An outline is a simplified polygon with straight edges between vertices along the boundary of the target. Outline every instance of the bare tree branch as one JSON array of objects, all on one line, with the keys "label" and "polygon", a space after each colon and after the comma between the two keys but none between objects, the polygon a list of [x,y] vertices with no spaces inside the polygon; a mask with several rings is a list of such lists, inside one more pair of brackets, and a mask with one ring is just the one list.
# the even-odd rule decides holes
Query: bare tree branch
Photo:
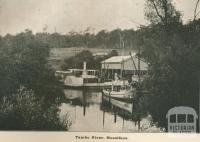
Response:
[{"label": "bare tree branch", "polygon": [[164,24],[164,19],[159,12],[159,11],[156,5],[154,0],[151,0],[152,3],[155,9],[157,15],[161,20]]},{"label": "bare tree branch", "polygon": [[196,17],[200,14],[200,11],[198,11],[198,14],[197,12]]},{"label": "bare tree branch", "polygon": [[197,16],[198,16],[199,12],[197,14],[197,10],[200,0],[197,0],[195,7],[194,13],[194,17],[193,21],[195,21]]},{"label": "bare tree branch", "polygon": [[164,11],[164,15],[165,15],[163,19],[165,22],[167,21],[168,13],[167,0],[163,0],[162,6],[163,6]]}]

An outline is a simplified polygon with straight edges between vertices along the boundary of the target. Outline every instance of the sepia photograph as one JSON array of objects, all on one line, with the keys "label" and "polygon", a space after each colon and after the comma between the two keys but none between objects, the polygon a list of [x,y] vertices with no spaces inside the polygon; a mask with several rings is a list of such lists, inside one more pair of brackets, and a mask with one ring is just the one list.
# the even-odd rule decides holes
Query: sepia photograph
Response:
[{"label": "sepia photograph", "polygon": [[[0,131],[35,132],[70,132],[127,133],[200,133],[200,127],[200,4],[200,0],[0,0]],[[115,139],[120,140],[128,138],[121,136],[81,136],[77,134],[74,139]]]}]

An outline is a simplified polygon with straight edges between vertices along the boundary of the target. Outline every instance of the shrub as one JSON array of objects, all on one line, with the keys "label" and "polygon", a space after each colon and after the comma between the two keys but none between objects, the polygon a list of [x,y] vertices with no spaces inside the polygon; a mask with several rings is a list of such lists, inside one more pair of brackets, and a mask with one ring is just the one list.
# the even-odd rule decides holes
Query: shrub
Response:
[{"label": "shrub", "polygon": [[35,93],[31,90],[27,90],[26,88],[22,87],[16,92],[18,93],[14,95],[8,98],[9,97],[4,97],[4,98],[0,106],[0,129],[3,130],[66,130],[70,127],[71,123],[67,116],[63,119],[60,118],[59,113],[60,111],[58,105],[54,104],[45,109],[43,108],[44,104],[44,100],[40,98],[40,100],[35,97]]}]

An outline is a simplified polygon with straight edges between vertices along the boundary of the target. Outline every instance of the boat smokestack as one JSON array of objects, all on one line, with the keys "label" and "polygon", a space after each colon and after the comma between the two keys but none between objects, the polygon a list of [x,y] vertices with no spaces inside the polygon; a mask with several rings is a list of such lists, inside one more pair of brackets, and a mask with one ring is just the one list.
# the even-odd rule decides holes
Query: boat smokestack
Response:
[{"label": "boat smokestack", "polygon": [[82,75],[85,76],[87,75],[87,71],[86,64],[87,64],[84,60],[83,65],[83,70]]},{"label": "boat smokestack", "polygon": [[83,70],[86,70],[86,64],[87,64],[84,60],[83,65]]}]

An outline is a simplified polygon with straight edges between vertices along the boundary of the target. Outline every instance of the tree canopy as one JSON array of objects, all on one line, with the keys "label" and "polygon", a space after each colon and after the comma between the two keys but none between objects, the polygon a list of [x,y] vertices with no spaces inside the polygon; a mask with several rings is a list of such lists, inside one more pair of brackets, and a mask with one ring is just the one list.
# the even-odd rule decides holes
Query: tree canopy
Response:
[{"label": "tree canopy", "polygon": [[67,130],[68,126],[69,125],[65,125],[65,121],[61,121],[59,115],[59,106],[61,102],[60,100],[64,95],[62,91],[62,88],[56,79],[54,75],[54,71],[49,67],[47,59],[49,56],[49,52],[50,48],[46,44],[42,42],[42,40],[35,37],[29,29],[25,31],[14,36],[6,35],[0,42],[0,54],[1,52],[0,61],[0,102],[1,106],[0,113],[0,129],[3,130]]},{"label": "tree canopy", "polygon": [[141,39],[143,44],[141,45],[142,51],[142,55],[150,64],[150,72],[147,78],[142,82],[142,88],[148,92],[147,94],[143,94],[138,103],[138,111],[146,114],[150,113],[152,116],[154,124],[160,127],[167,128],[166,114],[169,109],[176,106],[186,106],[193,107],[197,112],[199,103],[198,101],[198,97],[200,74],[200,55],[199,30],[199,19],[194,20],[184,24],[181,22],[180,15],[173,5],[171,0],[146,0],[147,7],[146,8],[146,14],[147,18],[152,24],[146,27],[140,29],[141,35],[140,33]]}]

